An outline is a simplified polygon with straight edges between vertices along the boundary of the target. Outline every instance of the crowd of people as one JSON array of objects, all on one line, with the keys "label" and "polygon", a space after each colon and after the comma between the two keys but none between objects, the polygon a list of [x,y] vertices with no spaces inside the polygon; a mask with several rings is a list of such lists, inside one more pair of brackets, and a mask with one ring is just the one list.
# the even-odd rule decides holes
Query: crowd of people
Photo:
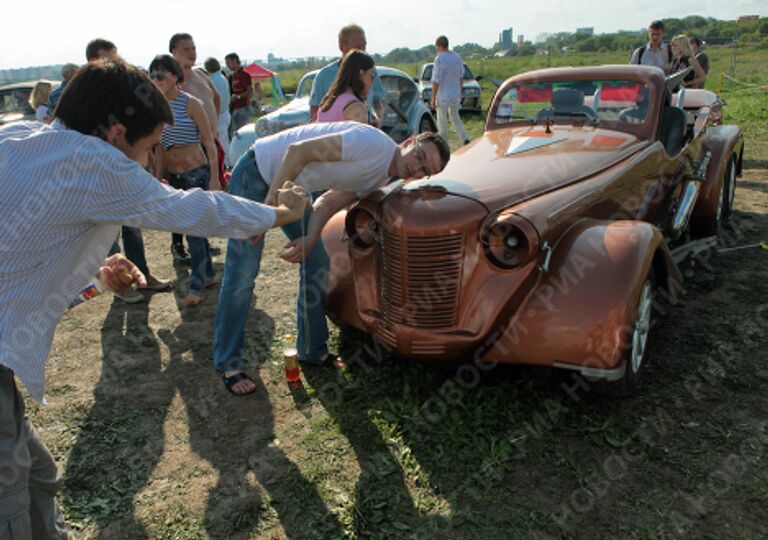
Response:
[{"label": "crowd of people", "polygon": [[648,65],[660,68],[667,74],[672,74],[690,68],[689,72],[685,75],[681,83],[682,87],[699,89],[704,87],[709,70],[709,60],[706,54],[701,49],[701,40],[696,37],[689,38],[684,35],[674,36],[669,43],[664,42],[665,29],[664,22],[655,19],[648,27],[648,43],[634,50],[630,60],[630,64]]},{"label": "crowd of people", "polygon": [[[343,57],[322,69],[313,88],[316,117],[312,123],[259,139],[234,165],[227,193],[222,190],[223,146],[230,131],[252,119],[253,86],[234,52],[224,59],[233,74],[227,82],[216,59],[207,59],[204,71],[195,68],[197,56],[193,37],[181,32],[170,37],[168,54],[157,54],[146,71],[122,61],[113,42],[98,38],[87,45],[85,66],[66,65],[62,71],[63,81],[56,89],[41,87],[32,94],[40,122],[22,122],[0,127],[0,208],[5,229],[0,241],[0,411],[0,538],[9,531],[13,538],[67,538],[67,532],[55,496],[60,481],[53,458],[27,418],[16,377],[36,400],[44,402],[46,362],[57,321],[96,280],[126,302],[144,301],[142,292],[168,290],[172,285],[151,275],[145,256],[141,228],[171,231],[171,250],[176,262],[191,264],[189,291],[180,303],[191,308],[204,300],[205,290],[216,283],[208,236],[229,237],[214,334],[214,366],[229,393],[245,396],[256,390],[242,355],[244,335],[267,229],[281,226],[289,240],[282,258],[301,267],[297,304],[298,354],[301,363],[340,367],[344,361],[328,349],[328,332],[323,305],[329,261],[320,234],[325,223],[340,209],[396,178],[415,179],[441,172],[450,158],[450,146],[436,133],[422,133],[398,145],[378,127],[384,93],[372,58],[365,53],[365,32],[357,25],[348,25],[338,35]],[[117,236],[121,235],[125,254],[120,253]],[[181,235],[187,236],[188,255]]]}]

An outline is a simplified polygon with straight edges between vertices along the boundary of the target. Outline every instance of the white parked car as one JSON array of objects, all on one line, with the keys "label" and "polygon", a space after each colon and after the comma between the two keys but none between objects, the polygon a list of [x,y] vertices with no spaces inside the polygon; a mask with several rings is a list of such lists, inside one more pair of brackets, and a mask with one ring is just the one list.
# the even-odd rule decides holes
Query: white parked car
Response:
[{"label": "white parked car", "polygon": [[[461,104],[460,110],[470,112],[481,113],[481,90],[478,81],[482,78],[481,76],[475,77],[468,66],[464,64],[463,86]],[[431,80],[434,63],[428,63],[423,65],[420,71],[420,75],[415,79],[418,85],[419,94],[424,102],[429,104],[432,96],[432,84]]]}]

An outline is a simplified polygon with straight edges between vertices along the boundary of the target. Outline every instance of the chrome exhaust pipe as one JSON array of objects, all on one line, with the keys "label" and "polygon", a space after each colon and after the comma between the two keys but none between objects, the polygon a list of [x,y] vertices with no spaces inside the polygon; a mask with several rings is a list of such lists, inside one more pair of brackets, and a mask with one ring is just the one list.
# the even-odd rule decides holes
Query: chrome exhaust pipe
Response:
[{"label": "chrome exhaust pipe", "polygon": [[673,238],[677,238],[681,235],[688,223],[698,197],[700,190],[700,183],[696,181],[689,181],[684,186],[682,195],[672,222],[672,234]]}]

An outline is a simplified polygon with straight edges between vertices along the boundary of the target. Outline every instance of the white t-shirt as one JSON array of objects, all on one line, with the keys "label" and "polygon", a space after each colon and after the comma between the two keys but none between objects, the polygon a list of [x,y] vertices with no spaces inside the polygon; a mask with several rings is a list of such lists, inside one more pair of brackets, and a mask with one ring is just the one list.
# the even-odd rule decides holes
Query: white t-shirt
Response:
[{"label": "white t-shirt", "polygon": [[434,83],[440,83],[436,100],[438,106],[457,106],[460,104],[463,82],[464,66],[462,58],[456,53],[452,51],[439,52],[434,60],[434,64],[431,81]]},{"label": "white t-shirt", "polygon": [[36,116],[36,120],[39,122],[43,122],[48,113],[48,109],[47,105],[39,105],[35,111]]},{"label": "white t-shirt", "polygon": [[297,178],[296,183],[311,192],[333,189],[340,191],[354,191],[361,197],[386,184],[389,178],[389,165],[398,146],[390,137],[380,130],[371,126],[355,122],[334,122],[330,123],[313,123],[286,130],[274,135],[256,140],[253,147],[258,168],[265,182],[270,185],[278,172],[290,144],[327,135],[340,135],[342,151],[341,161],[316,161],[307,165]]}]

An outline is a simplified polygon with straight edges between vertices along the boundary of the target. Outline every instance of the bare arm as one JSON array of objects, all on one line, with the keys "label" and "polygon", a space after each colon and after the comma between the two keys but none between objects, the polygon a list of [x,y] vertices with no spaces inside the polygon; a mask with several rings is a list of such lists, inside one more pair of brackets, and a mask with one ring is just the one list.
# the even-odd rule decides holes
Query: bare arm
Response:
[{"label": "bare arm", "polygon": [[440,84],[436,82],[433,82],[432,87],[431,106],[433,109],[436,108],[436,100],[439,89]]},{"label": "bare arm", "polygon": [[217,117],[221,114],[221,98],[218,92],[210,79],[204,77],[207,83],[212,92],[213,96],[213,101]]},{"label": "bare arm", "polygon": [[154,157],[152,161],[152,171],[154,176],[159,180],[163,180],[164,172],[165,149],[158,143],[154,149]]},{"label": "bare arm", "polygon": [[318,112],[319,110],[319,106],[310,106],[310,123],[315,122],[317,119]]},{"label": "bare arm", "polygon": [[693,70],[696,76],[692,81],[683,84],[687,87],[698,88],[703,88],[707,77],[706,73],[699,62],[695,57],[691,57],[689,62],[690,66]]},{"label": "bare arm", "polygon": [[319,239],[323,228],[333,215],[355,201],[357,197],[355,192],[328,190],[313,203],[313,211],[310,217],[305,237],[295,239],[284,246],[285,250],[281,256],[286,261],[296,263],[302,261],[305,254],[310,252]]},{"label": "bare arm", "polygon": [[274,205],[276,192],[287,182],[294,182],[306,165],[312,162],[318,162],[340,161],[342,154],[341,136],[337,134],[331,134],[291,144],[288,148],[282,163],[271,183],[265,202],[270,205]]},{"label": "bare arm", "polygon": [[194,121],[199,131],[201,143],[206,154],[210,170],[210,184],[209,189],[213,191],[217,191],[221,189],[218,166],[218,156],[211,131],[207,116],[200,102],[191,98],[188,102],[188,114]]},{"label": "bare arm", "polygon": [[343,116],[345,120],[366,123],[368,122],[368,110],[366,105],[362,102],[358,101],[354,101],[346,106],[343,111]]}]

